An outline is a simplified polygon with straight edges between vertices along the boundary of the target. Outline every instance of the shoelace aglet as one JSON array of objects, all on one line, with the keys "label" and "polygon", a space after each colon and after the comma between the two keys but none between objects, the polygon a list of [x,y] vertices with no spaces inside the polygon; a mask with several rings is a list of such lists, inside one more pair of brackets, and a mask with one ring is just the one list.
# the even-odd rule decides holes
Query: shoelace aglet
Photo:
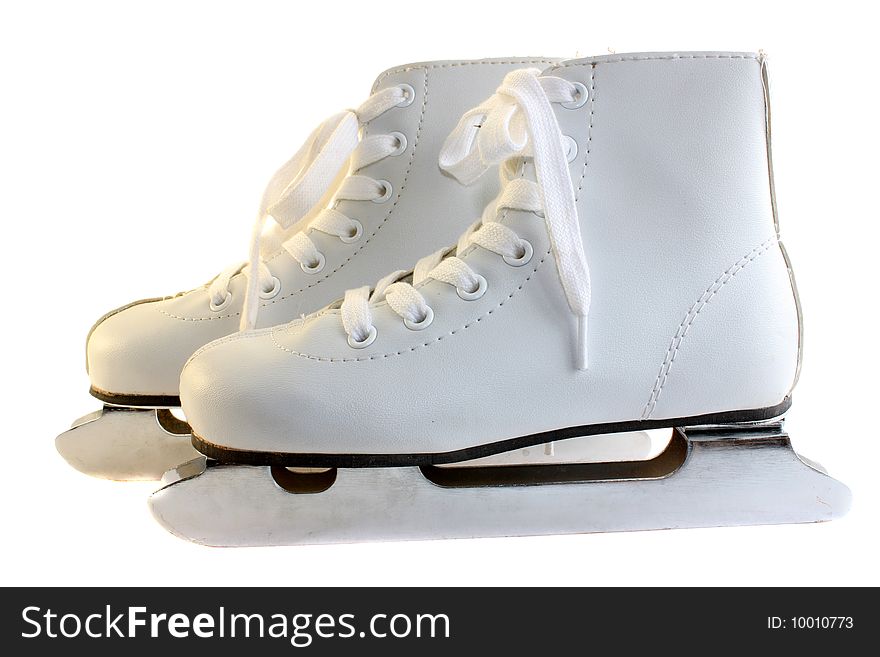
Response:
[{"label": "shoelace aglet", "polygon": [[577,315],[577,326],[576,363],[577,369],[582,371],[588,369],[588,319],[587,315]]}]

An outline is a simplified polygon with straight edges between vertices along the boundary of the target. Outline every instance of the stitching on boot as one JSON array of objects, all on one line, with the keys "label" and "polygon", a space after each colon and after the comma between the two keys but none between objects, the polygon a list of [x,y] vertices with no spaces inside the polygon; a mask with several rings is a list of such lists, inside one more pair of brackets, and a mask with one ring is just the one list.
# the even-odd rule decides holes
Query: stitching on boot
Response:
[{"label": "stitching on boot", "polygon": [[406,65],[398,68],[391,69],[381,74],[375,83],[372,89],[374,93],[386,78],[394,74],[398,74],[421,69],[427,70],[468,66],[505,65],[524,65],[535,64],[554,65],[559,63],[559,60],[555,60],[528,58],[519,59],[514,58],[509,60],[499,61],[474,60],[454,62],[427,64]]},{"label": "stitching on boot", "polygon": [[499,303],[482,315],[458,328],[452,330],[431,340],[400,351],[355,358],[340,358],[320,357],[296,351],[279,343],[276,337],[276,331],[271,331],[271,337],[275,346],[279,349],[288,353],[293,356],[321,362],[338,363],[361,362],[388,358],[389,357],[398,356],[428,347],[471,327],[486,319],[502,307],[520,291],[532,279],[552,252],[548,250],[525,279]]},{"label": "stitching on boot", "polygon": [[754,54],[720,54],[688,55],[668,54],[666,55],[620,56],[621,57],[610,59],[603,59],[599,61],[576,61],[561,63],[556,67],[560,69],[565,68],[589,65],[594,66],[601,64],[608,64],[626,62],[649,61],[686,60],[711,59],[725,59],[758,60],[758,56]]},{"label": "stitching on boot", "polygon": [[575,196],[576,201],[579,199],[585,179],[588,164],[592,147],[592,142],[594,119],[595,87],[595,70],[596,66],[594,63],[590,69],[590,88],[589,93],[590,99],[588,135],[588,140],[586,148],[584,163]]},{"label": "stitching on boot", "polygon": [[720,275],[697,299],[684,317],[671,341],[649,397],[641,416],[642,421],[649,419],[655,409],[663,388],[668,380],[669,374],[682,342],[699,315],[716,294],[740,272],[764,253],[766,253],[777,240],[774,235],[748,253]]}]

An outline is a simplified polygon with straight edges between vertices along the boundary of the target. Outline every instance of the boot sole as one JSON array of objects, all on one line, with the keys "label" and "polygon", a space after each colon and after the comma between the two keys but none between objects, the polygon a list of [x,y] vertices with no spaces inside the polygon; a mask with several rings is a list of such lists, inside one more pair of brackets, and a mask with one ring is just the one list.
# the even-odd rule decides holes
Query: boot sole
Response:
[{"label": "boot sole", "polygon": [[759,409],[721,412],[680,418],[616,422],[563,428],[447,452],[406,454],[350,454],[294,453],[244,450],[217,445],[193,433],[192,444],[202,454],[222,464],[234,464],[258,466],[338,468],[425,466],[453,463],[481,458],[504,452],[572,438],[594,435],[679,427],[759,423],[779,418],[791,407],[791,397],[786,397],[779,405]]},{"label": "boot sole", "polygon": [[123,406],[137,408],[171,408],[180,407],[180,397],[171,395],[143,395],[123,394],[111,393],[91,386],[88,392],[94,397],[105,403],[116,406]]}]

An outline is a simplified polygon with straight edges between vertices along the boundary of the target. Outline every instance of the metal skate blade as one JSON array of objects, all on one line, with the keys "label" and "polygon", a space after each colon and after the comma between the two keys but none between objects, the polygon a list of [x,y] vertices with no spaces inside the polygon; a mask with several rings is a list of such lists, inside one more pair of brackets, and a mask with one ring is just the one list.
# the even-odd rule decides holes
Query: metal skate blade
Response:
[{"label": "metal skate blade", "polygon": [[181,464],[165,472],[161,478],[162,485],[165,486],[190,478],[197,476],[203,473],[207,467],[207,457],[200,455],[196,458]]},{"label": "metal skate blade", "polygon": [[70,465],[81,472],[95,477],[117,480],[159,480],[166,471],[199,456],[191,444],[187,425],[173,416],[168,409],[138,409],[105,405],[103,409],[82,417],[73,424],[72,428],[58,436],[55,442],[57,450]]},{"label": "metal skate blade", "polygon": [[648,458],[652,451],[652,434],[670,436],[668,431],[660,430],[651,432],[644,431],[610,434],[604,434],[567,439],[497,454],[473,460],[438,466],[451,468],[541,464],[548,465],[571,463],[629,461],[638,461]]},{"label": "metal skate blade", "polygon": [[825,521],[841,516],[850,508],[849,488],[805,463],[793,450],[787,435],[778,428],[718,432],[675,430],[664,452],[649,460],[629,462],[458,468],[416,467],[332,469],[323,473],[298,475],[299,483],[293,486],[286,469],[210,464],[201,474],[172,483],[152,495],[149,504],[156,520],[173,534],[203,544],[219,546],[283,545],[558,534]]}]

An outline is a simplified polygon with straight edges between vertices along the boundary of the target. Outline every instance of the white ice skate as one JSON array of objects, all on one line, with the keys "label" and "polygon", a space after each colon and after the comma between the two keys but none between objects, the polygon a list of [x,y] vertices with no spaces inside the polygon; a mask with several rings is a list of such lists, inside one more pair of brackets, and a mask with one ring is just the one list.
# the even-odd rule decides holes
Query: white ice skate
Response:
[{"label": "white ice skate", "polygon": [[[614,55],[510,73],[495,95],[461,120],[440,154],[443,167],[467,184],[500,162],[504,185],[497,198],[455,247],[419,261],[411,275],[396,272],[369,289],[347,291],[344,301],[290,325],[241,334],[202,347],[188,362],[181,377],[181,398],[199,450],[210,458],[179,468],[150,500],[154,516],[171,532],[210,545],[248,545],[558,533],[816,521],[838,517],[849,508],[849,490],[794,452],[781,425],[800,369],[800,318],[796,291],[777,228],[771,173],[765,61],[758,55],[735,53]],[[672,441],[657,458],[622,462],[442,467],[449,464],[577,437],[674,427]],[[446,204],[440,192],[429,203]]]},{"label": "white ice skate", "polygon": [[369,99],[356,110],[336,114],[316,129],[299,152],[274,175],[263,197],[251,246],[250,263],[233,265],[204,286],[175,296],[136,302],[103,316],[88,335],[87,362],[92,394],[105,403],[104,409],[80,419],[55,441],[59,452],[76,468],[91,475],[115,479],[158,479],[168,469],[197,456],[191,445],[188,425],[167,410],[179,405],[178,382],[183,364],[198,347],[240,329],[281,324],[313,311],[342,296],[345,290],[412,263],[412,253],[425,254],[454,240],[497,190],[497,180],[487,175],[485,182],[466,190],[438,168],[437,159],[441,144],[463,111],[491,93],[507,72],[523,66],[547,66],[556,60],[511,58],[489,60],[428,62],[397,67],[378,76]]}]

